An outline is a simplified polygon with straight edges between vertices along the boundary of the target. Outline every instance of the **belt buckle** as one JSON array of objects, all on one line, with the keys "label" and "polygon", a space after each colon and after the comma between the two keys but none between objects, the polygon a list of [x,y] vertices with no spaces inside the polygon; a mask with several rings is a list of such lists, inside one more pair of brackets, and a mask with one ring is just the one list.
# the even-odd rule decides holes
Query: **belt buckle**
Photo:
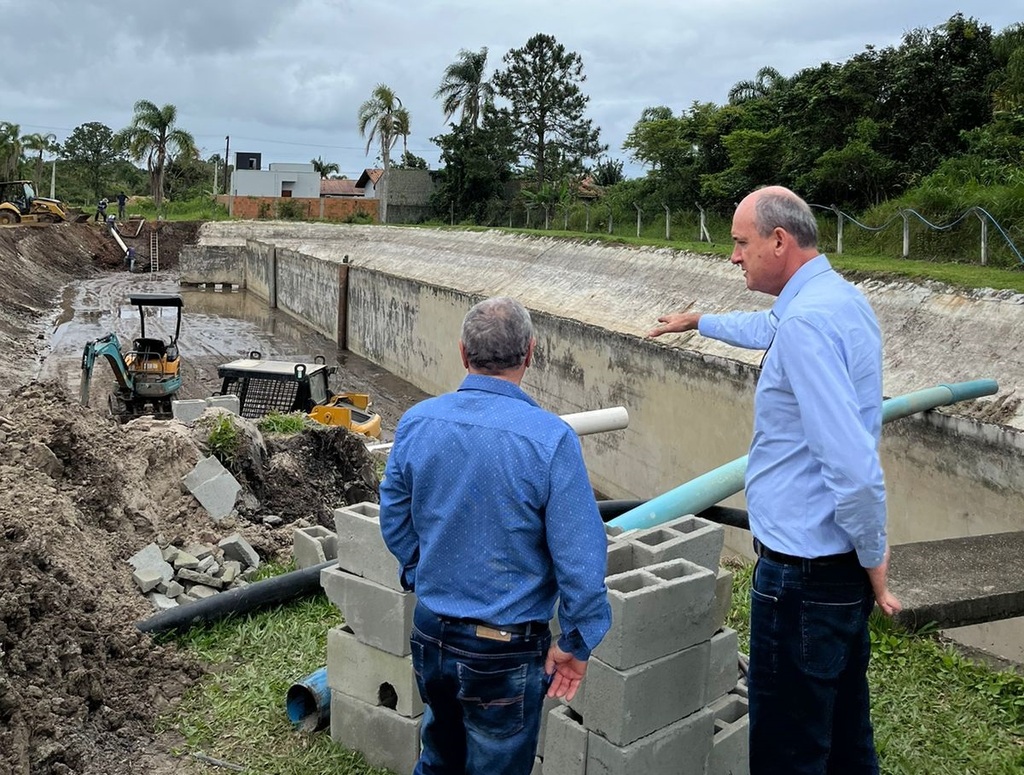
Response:
[{"label": "belt buckle", "polygon": [[477,625],[475,631],[476,637],[503,642],[511,642],[511,633],[507,631],[497,629],[483,625]]}]

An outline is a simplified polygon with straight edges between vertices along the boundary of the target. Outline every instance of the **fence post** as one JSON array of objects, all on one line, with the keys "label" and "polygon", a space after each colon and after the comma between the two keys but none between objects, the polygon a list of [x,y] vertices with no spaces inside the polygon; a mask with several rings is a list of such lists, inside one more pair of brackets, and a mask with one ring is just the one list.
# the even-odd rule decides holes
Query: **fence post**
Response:
[{"label": "fence post", "polygon": [[712,242],[706,226],[706,217],[704,209],[698,205],[695,205],[699,212],[699,241],[703,242],[706,241],[710,244]]},{"label": "fence post", "polygon": [[586,218],[585,225],[585,232],[589,234],[590,222],[590,204],[588,201],[585,205]]},{"label": "fence post", "polygon": [[613,228],[613,213],[611,205],[609,203],[608,208],[609,212],[608,223],[608,234],[612,234]]},{"label": "fence post", "polygon": [[525,208],[526,210],[526,227],[528,230],[531,226],[531,205],[527,204]]},{"label": "fence post", "polygon": [[638,239],[641,234],[642,210],[636,203],[632,203],[637,212],[636,231],[636,235]]},{"label": "fence post", "polygon": [[665,237],[666,241],[670,241],[670,231],[671,215],[668,206],[663,203],[663,207],[665,211]]},{"label": "fence post", "polygon": [[545,203],[543,206],[545,219],[544,222],[544,226],[545,230],[549,230],[549,204]]},{"label": "fence post", "polygon": [[903,239],[902,258],[905,259],[909,257],[910,235],[909,228],[909,218],[905,211],[901,211],[901,215],[903,219]]},{"label": "fence post", "polygon": [[569,210],[569,206],[567,204],[563,206],[564,219],[563,222],[563,230],[568,231]]},{"label": "fence post", "polygon": [[842,212],[834,204],[832,207],[837,216],[837,254],[842,256],[843,250],[843,238],[844,216]]},{"label": "fence post", "polygon": [[988,225],[986,217],[976,210],[975,211],[981,222],[981,265],[983,266],[987,265],[988,233]]}]

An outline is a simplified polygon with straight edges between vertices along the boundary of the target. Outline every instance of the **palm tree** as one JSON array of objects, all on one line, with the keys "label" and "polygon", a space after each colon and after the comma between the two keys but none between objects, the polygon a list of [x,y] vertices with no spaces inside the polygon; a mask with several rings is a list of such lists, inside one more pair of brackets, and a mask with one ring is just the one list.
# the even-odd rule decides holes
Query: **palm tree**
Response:
[{"label": "palm tree", "polygon": [[163,203],[164,172],[167,165],[177,157],[197,157],[198,153],[194,139],[191,134],[174,126],[178,110],[171,103],[160,107],[147,100],[139,100],[134,106],[134,116],[131,125],[116,134],[114,140],[116,147],[127,151],[133,160],[140,161],[145,158],[150,175],[152,194],[155,206],[159,208]]},{"label": "palm tree", "polygon": [[37,154],[34,165],[34,185],[37,192],[40,191],[43,171],[43,154],[49,152],[56,150],[56,135],[52,133],[32,133],[21,138],[21,142],[25,150],[36,152]]},{"label": "palm tree", "polygon": [[340,172],[340,168],[337,163],[327,162],[318,156],[317,158],[311,160],[311,163],[314,168],[314,170],[320,174],[321,179],[326,179],[330,174]]},{"label": "palm tree", "polygon": [[4,121],[0,123],[0,179],[11,180],[18,178],[20,165],[22,160],[23,150],[20,138],[21,134],[19,125]]},{"label": "palm tree", "polygon": [[408,153],[407,141],[411,132],[410,121],[411,121],[409,112],[405,107],[401,107],[395,113],[395,120],[394,124],[396,135],[401,136],[403,143],[403,156]]},{"label": "palm tree", "polygon": [[478,52],[472,52],[465,49],[460,50],[458,59],[446,68],[441,83],[433,97],[443,99],[442,108],[447,122],[455,113],[461,111],[460,122],[463,126],[477,127],[485,108],[493,105],[495,93],[492,83],[484,78],[488,49],[484,47]]},{"label": "palm tree", "polygon": [[737,83],[729,90],[728,97],[730,104],[738,104],[750,100],[768,97],[786,84],[786,80],[779,71],[772,67],[766,66],[759,69],[756,74],[755,80],[746,80]]},{"label": "palm tree", "polygon": [[372,97],[361,104],[358,113],[358,128],[360,135],[368,138],[366,149],[367,154],[375,141],[379,143],[383,170],[381,185],[381,223],[387,223],[387,194],[388,172],[390,168],[390,154],[399,136],[407,136],[409,127],[409,118],[408,111],[402,107],[401,101],[390,87],[384,84],[378,84],[372,93]]}]

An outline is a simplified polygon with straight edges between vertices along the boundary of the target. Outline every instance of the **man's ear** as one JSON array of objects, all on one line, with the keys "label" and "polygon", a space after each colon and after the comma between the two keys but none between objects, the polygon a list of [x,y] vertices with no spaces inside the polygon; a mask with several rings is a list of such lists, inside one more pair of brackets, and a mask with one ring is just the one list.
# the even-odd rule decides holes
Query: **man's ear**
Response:
[{"label": "man's ear", "polygon": [[459,351],[463,366],[467,371],[469,368],[469,363],[464,344],[460,339],[459,344]]},{"label": "man's ear", "polygon": [[533,354],[536,343],[536,339],[531,339],[524,362],[524,367],[529,367],[531,364]]}]

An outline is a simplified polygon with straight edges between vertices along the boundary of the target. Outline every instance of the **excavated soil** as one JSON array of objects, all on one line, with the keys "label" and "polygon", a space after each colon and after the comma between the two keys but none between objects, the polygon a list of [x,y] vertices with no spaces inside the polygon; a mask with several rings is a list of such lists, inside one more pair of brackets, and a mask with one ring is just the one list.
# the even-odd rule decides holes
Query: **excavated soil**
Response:
[{"label": "excavated soil", "polygon": [[[190,772],[189,761],[171,756],[174,735],[155,736],[155,720],[204,674],[204,667],[170,645],[158,645],[134,626],[153,611],[134,586],[126,559],[149,542],[213,542],[240,531],[264,559],[285,558],[291,549],[291,528],[297,524],[331,524],[329,507],[376,498],[377,475],[361,440],[342,429],[320,429],[252,444],[235,470],[246,495],[239,514],[216,525],[180,481],[208,453],[203,429],[145,417],[121,426],[100,410],[81,406],[61,379],[35,380],[62,288],[70,282],[123,270],[119,251],[98,226],[64,224],[45,228],[0,228],[0,498],[0,774]],[[161,270],[173,267],[180,246],[194,241],[199,224],[161,224]],[[261,521],[267,513],[281,517],[282,525],[270,528]]]}]

